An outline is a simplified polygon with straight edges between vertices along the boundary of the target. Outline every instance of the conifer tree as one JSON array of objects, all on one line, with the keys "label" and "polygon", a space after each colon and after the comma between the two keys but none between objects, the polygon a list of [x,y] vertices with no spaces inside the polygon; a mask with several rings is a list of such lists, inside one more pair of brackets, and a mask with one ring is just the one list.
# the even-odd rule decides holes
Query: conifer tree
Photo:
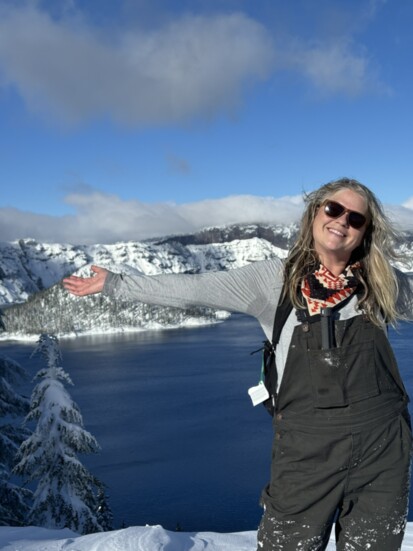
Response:
[{"label": "conifer tree", "polygon": [[105,485],[101,483],[97,495],[97,502],[98,506],[97,513],[97,518],[100,525],[104,531],[109,531],[113,530],[113,515],[111,510],[108,504],[108,497],[106,493],[106,489]]},{"label": "conifer tree", "polygon": [[16,526],[23,525],[29,508],[29,501],[32,493],[28,490],[20,487],[12,482],[10,478],[17,451],[22,442],[31,434],[29,430],[15,424],[14,420],[27,414],[29,407],[29,400],[14,390],[13,385],[22,382],[27,376],[25,370],[15,361],[4,356],[0,356],[0,484],[0,525],[9,525]]},{"label": "conifer tree", "polygon": [[69,376],[61,366],[62,359],[57,339],[54,335],[42,334],[39,339],[34,353],[40,354],[46,359],[47,367],[39,371],[35,378],[39,381],[32,393],[30,411],[26,419],[38,422],[34,432],[20,447],[15,472],[38,482],[34,495],[34,502],[28,518],[30,524],[52,528],[60,528],[67,527],[79,533],[85,534],[103,530],[97,518],[97,492],[101,484],[79,461],[77,454],[97,452],[99,445],[93,436],[83,428],[83,421],[78,406],[74,403],[64,385],[73,384]]}]

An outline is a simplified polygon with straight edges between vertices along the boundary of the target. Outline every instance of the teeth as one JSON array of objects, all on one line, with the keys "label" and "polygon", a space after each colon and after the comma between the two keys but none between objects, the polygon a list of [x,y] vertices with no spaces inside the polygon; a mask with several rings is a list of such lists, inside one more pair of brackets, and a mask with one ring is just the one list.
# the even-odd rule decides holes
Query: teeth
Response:
[{"label": "teeth", "polygon": [[336,235],[341,236],[339,237],[344,237],[344,234],[335,229],[332,228],[328,228],[330,232],[334,233]]}]

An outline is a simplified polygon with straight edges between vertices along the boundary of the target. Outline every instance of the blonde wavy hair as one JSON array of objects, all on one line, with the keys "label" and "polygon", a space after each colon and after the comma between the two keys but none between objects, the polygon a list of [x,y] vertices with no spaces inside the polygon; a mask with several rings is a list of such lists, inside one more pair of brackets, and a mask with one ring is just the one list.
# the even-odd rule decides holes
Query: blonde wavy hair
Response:
[{"label": "blonde wavy hair", "polygon": [[366,200],[368,207],[368,224],[361,245],[353,251],[349,263],[360,262],[360,269],[354,271],[363,289],[359,301],[359,305],[374,324],[381,325],[384,317],[386,322],[394,324],[396,320],[402,317],[396,308],[399,288],[397,275],[389,262],[401,259],[393,247],[400,237],[387,217],[380,202],[372,192],[366,186],[355,180],[347,178],[342,178],[324,185],[317,190],[306,195],[305,200],[306,208],[302,218],[297,240],[290,251],[284,265],[284,295],[288,295],[294,307],[302,309],[304,307],[299,291],[303,279],[314,270],[319,261],[317,254],[314,248],[312,226],[319,207],[334,194],[341,190],[347,189],[356,192]]}]

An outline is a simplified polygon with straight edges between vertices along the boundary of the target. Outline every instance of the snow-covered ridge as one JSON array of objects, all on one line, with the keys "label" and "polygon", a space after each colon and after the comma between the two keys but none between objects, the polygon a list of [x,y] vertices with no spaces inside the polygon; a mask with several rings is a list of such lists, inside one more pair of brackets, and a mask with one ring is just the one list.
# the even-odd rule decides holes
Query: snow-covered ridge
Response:
[{"label": "snow-covered ridge", "polygon": [[67,275],[75,272],[82,267],[93,263],[107,267],[128,266],[139,270],[148,275],[171,272],[176,273],[194,273],[205,270],[227,269],[275,255],[284,256],[294,235],[295,226],[231,226],[227,228],[210,228],[196,234],[168,237],[161,240],[153,240],[141,242],[125,242],[113,244],[81,246],[53,243],[41,243],[31,239],[25,239],[10,243],[0,243],[0,305],[22,302],[34,293],[49,288]]},{"label": "snow-covered ridge", "polygon": [[[208,228],[192,235],[174,236],[156,240],[85,246],[43,243],[28,239],[10,243],[0,243],[0,307],[27,302],[23,305],[6,310],[4,321],[8,333],[24,336],[46,332],[62,335],[90,332],[110,332],[115,330],[148,329],[215,322],[222,319],[222,315],[207,309],[194,309],[187,311],[134,304],[120,310],[105,297],[89,297],[80,301],[64,292],[58,284],[66,275],[77,272],[86,273],[92,263],[120,272],[131,273],[137,271],[150,275],[162,273],[194,273],[232,269],[257,261],[276,257],[284,258],[297,230],[296,226],[234,225],[222,228]],[[408,260],[408,264],[400,268],[413,272],[413,235],[406,234],[406,240],[400,246]]]}]

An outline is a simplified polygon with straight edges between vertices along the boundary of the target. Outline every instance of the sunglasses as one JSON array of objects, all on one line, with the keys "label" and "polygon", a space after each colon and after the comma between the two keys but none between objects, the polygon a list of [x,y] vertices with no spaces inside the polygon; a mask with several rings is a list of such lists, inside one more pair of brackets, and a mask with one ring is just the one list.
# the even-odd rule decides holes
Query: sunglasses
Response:
[{"label": "sunglasses", "polygon": [[328,200],[323,204],[324,212],[328,217],[335,219],[338,218],[344,214],[344,213],[348,213],[348,223],[351,227],[355,229],[359,229],[363,227],[366,223],[367,219],[364,215],[356,211],[352,211],[346,208],[339,203],[334,201]]}]

